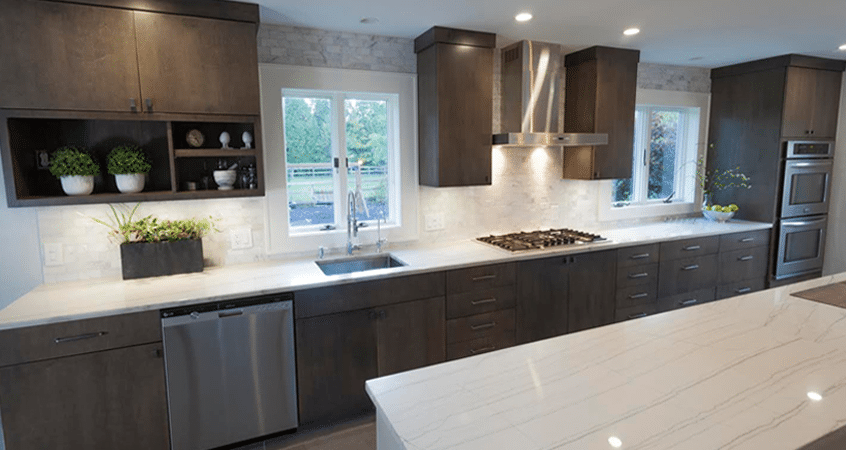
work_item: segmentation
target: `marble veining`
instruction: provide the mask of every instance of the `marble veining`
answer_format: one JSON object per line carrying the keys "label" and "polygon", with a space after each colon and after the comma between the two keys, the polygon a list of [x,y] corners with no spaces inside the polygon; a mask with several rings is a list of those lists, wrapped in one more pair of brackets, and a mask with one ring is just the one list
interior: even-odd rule
{"label": "marble veining", "polygon": [[624,449],[797,449],[845,425],[846,417],[846,310],[790,296],[791,292],[845,280],[846,272],[832,276],[615,324],[373,380],[367,381],[367,390],[376,405],[379,449],[613,449],[612,438],[618,439]]}

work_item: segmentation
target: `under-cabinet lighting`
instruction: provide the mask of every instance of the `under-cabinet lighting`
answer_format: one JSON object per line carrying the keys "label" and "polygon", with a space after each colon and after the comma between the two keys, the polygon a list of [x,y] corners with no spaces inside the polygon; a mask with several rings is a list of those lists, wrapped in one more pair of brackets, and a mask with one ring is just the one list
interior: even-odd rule
{"label": "under-cabinet lighting", "polygon": [[627,36],[630,36],[638,34],[640,31],[640,29],[638,28],[630,28],[623,31],[623,34]]}
{"label": "under-cabinet lighting", "polygon": [[822,396],[818,393],[812,391],[807,393],[807,397],[813,401],[818,401],[822,400]]}
{"label": "under-cabinet lighting", "polygon": [[613,436],[608,439],[609,444],[613,447],[616,448],[620,448],[622,445],[622,441],[618,438],[614,436]]}
{"label": "under-cabinet lighting", "polygon": [[521,13],[520,13],[515,16],[515,20],[519,22],[525,22],[531,20],[533,17],[532,13],[525,12]]}

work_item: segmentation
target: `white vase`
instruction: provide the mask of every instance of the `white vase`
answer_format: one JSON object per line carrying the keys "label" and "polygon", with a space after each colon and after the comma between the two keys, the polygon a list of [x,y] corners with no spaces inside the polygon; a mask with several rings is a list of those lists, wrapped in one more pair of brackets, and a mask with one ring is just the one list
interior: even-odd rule
{"label": "white vase", "polygon": [[141,173],[136,174],[115,174],[115,179],[118,190],[122,193],[137,193],[143,191],[145,184],[145,174]]}
{"label": "white vase", "polygon": [[94,176],[78,176],[61,176],[60,178],[62,187],[65,193],[72,196],[83,195],[88,195],[93,192],[94,184]]}

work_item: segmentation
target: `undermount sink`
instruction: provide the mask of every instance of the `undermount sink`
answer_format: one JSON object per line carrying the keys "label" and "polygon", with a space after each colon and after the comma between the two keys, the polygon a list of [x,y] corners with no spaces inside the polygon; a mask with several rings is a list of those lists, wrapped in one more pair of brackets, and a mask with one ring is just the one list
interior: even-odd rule
{"label": "undermount sink", "polygon": [[373,254],[329,260],[320,260],[315,262],[325,275],[330,275],[347,274],[356,272],[380,269],[406,266],[406,264],[389,254]]}

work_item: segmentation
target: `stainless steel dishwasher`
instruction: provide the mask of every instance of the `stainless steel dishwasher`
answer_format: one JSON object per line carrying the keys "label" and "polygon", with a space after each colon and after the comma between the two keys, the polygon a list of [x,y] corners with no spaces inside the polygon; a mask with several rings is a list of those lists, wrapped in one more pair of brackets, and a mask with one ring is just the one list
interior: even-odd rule
{"label": "stainless steel dishwasher", "polygon": [[172,450],[205,450],[291,429],[298,427],[292,302],[293,294],[275,295],[165,310],[161,313],[162,321]]}

